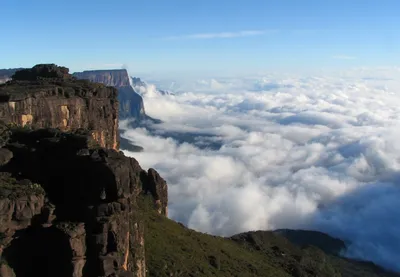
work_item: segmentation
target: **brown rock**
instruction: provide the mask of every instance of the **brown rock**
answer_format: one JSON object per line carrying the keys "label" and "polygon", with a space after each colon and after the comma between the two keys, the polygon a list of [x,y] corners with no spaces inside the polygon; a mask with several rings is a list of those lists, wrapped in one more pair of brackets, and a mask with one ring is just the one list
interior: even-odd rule
{"label": "brown rock", "polygon": [[44,195],[32,195],[30,196],[22,196],[18,198],[14,199],[0,199],[0,232],[4,233],[4,232],[12,230],[19,230],[28,227],[31,223],[31,221],[35,215],[39,215],[44,204]]}
{"label": "brown rock", "polygon": [[[155,170],[150,170],[148,177],[143,178],[143,170],[135,159],[126,157],[123,153],[110,149],[90,149],[85,135],[75,134],[65,134],[50,130],[18,131],[10,135],[9,143],[5,147],[13,152],[14,157],[7,165],[7,170],[16,175],[20,175],[41,184],[45,190],[51,203],[45,203],[44,197],[33,195],[23,195],[13,207],[9,199],[0,203],[5,215],[10,217],[14,214],[21,229],[33,224],[28,219],[36,214],[38,217],[37,234],[21,233],[23,238],[20,242],[24,247],[12,242],[5,250],[9,259],[25,261],[32,260],[31,253],[23,248],[35,249],[37,243],[41,243],[44,252],[48,259],[57,259],[59,267],[72,276],[122,276],[131,271],[138,276],[145,276],[144,239],[144,229],[138,214],[137,198],[145,187],[154,188],[157,200],[166,198],[167,188],[166,183]],[[55,257],[52,247],[61,249],[67,255],[63,257]],[[30,265],[25,263],[25,268],[21,269],[14,262],[13,267],[17,272],[30,269]],[[41,206],[32,205],[40,199],[44,202]],[[58,222],[56,227],[51,225],[56,216]],[[81,155],[81,149],[86,149],[87,155]],[[44,236],[48,238],[49,246],[43,240]],[[50,272],[56,272],[57,268],[49,268]],[[25,224],[20,225],[23,220],[27,220]],[[168,203],[163,199],[162,204]]]}
{"label": "brown rock", "polygon": [[77,80],[67,73],[69,69],[53,65],[39,65],[32,68],[18,71],[14,74],[14,80],[0,86],[0,120],[22,126],[29,126],[33,128],[58,128],[63,131],[76,130],[82,128],[91,131],[93,137],[102,147],[115,149],[119,149],[118,116],[119,103],[117,97],[117,89],[83,80]]}

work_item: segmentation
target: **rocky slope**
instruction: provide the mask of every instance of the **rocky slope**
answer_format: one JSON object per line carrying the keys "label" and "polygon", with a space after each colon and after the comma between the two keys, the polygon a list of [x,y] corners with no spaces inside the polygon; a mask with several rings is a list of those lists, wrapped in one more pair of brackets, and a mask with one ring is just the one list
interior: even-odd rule
{"label": "rocky slope", "polygon": [[118,120],[118,109],[117,90],[111,87],[107,87],[101,84],[96,84],[83,80],[77,80],[70,75],[67,68],[58,67],[54,65],[38,65],[30,69],[18,70],[12,80],[0,86],[0,119],[6,123],[12,123],[23,126],[29,126],[33,128],[59,128],[64,131],[75,130],[81,128],[91,130],[93,136],[103,147],[117,149],[119,148]]}
{"label": "rocky slope", "polygon": [[96,83],[100,83],[117,88],[119,93],[120,111],[119,110],[120,119],[133,118],[138,120],[142,119],[146,116],[142,97],[136,93],[130,84],[129,76],[125,68],[120,70],[96,70],[90,71],[76,72],[72,75],[80,79],[84,79],[89,80]]}

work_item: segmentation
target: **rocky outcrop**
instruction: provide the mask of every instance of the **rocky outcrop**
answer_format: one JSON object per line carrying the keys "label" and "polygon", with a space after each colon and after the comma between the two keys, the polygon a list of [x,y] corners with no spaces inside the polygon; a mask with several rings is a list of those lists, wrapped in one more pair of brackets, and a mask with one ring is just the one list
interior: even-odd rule
{"label": "rocky outcrop", "polygon": [[165,180],[159,175],[157,171],[152,168],[150,168],[146,174],[144,174],[144,185],[143,189],[146,194],[149,193],[152,195],[155,202],[155,205],[158,212],[163,215],[168,216],[168,199],[167,184]]}
{"label": "rocky outcrop", "polygon": [[132,118],[140,120],[146,117],[142,96],[135,92],[130,83],[128,72],[124,69],[119,70],[96,70],[90,71],[76,72],[72,75],[80,79],[84,79],[89,80],[93,82],[100,83],[117,88],[119,93],[119,97],[118,99],[120,103],[119,113],[120,119]]}
{"label": "rocky outcrop", "polygon": [[[138,210],[137,197],[151,188],[156,192],[154,202],[166,204],[167,194],[167,185],[155,170],[144,171],[135,159],[127,157],[113,149],[93,147],[93,138],[90,133],[82,130],[72,133],[65,133],[55,129],[28,130],[24,128],[16,128],[8,129],[3,126],[3,137],[7,137],[1,152],[5,156],[3,165],[0,169],[0,185],[0,235],[0,259],[5,265],[1,269],[7,277],[14,273],[17,277],[26,276],[111,276],[146,276],[144,225]],[[166,206],[159,211],[166,213]]]}
{"label": "rocky outcrop", "polygon": [[39,64],[30,69],[22,69],[17,71],[12,75],[12,79],[15,80],[27,80],[34,81],[38,79],[44,79],[42,78],[50,79],[48,78],[63,79],[71,79],[71,75],[69,73],[69,69],[65,67],[59,66],[57,66],[53,64]]}
{"label": "rocky outcrop", "polygon": [[38,65],[32,68],[18,71],[13,75],[13,80],[0,86],[0,120],[22,126],[28,126],[34,128],[59,128],[64,131],[70,131],[80,129],[91,130],[92,135],[101,147],[119,149],[118,118],[118,104],[117,89],[100,84],[96,84],[83,80],[77,80],[70,75],[67,68],[50,65]]}

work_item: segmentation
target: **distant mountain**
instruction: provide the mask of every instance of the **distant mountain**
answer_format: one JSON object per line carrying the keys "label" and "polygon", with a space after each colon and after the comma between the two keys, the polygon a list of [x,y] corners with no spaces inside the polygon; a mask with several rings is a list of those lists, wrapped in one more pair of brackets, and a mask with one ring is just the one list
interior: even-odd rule
{"label": "distant mountain", "polygon": [[[130,128],[144,127],[149,126],[152,124],[161,123],[162,121],[146,115],[142,96],[134,88],[134,83],[129,76],[127,70],[123,69],[117,69],[115,70],[93,70],[73,73],[73,76],[79,79],[86,79],[96,83],[100,83],[117,88],[118,90],[119,112],[119,116],[120,120],[127,119],[133,119],[129,124]],[[123,131],[120,129],[120,134],[121,148],[133,152],[139,152],[143,150],[142,146],[135,145],[130,141],[123,137]],[[142,85],[140,79],[136,77],[137,86]],[[144,87],[147,84],[143,83]]]}
{"label": "distant mountain", "polygon": [[158,89],[155,85],[146,83],[139,78],[135,77],[130,78],[132,82],[132,86],[136,92],[142,96],[153,97],[163,95],[174,95],[174,93],[170,91]]}
{"label": "distant mountain", "polygon": [[11,76],[17,71],[22,69],[24,68],[13,68],[11,69],[0,69],[0,83],[3,83],[11,79]]}
{"label": "distant mountain", "polygon": [[87,79],[93,82],[103,83],[108,86],[112,86],[118,89],[119,94],[118,99],[120,103],[120,109],[119,113],[120,119],[124,119],[133,118],[140,121],[147,118],[143,101],[141,95],[136,92],[131,85],[130,79],[128,73],[125,69],[118,69],[116,70],[95,70],[79,72],[75,72],[73,75],[79,79]]}

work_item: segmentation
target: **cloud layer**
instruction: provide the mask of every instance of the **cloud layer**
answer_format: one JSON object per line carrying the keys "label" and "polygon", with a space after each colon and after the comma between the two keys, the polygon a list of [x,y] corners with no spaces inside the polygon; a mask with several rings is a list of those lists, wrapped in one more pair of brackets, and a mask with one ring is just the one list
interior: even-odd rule
{"label": "cloud layer", "polygon": [[[136,158],[144,168],[155,167],[169,183],[170,217],[200,231],[221,235],[230,235],[248,230],[287,228],[303,228],[320,230],[351,242],[347,256],[371,260],[390,268],[400,271],[400,221],[400,143],[400,94],[399,70],[383,70],[377,71],[359,70],[351,72],[343,72],[333,77],[273,76],[198,80],[192,84],[190,91],[175,96],[145,97],[146,112],[151,116],[164,119],[165,123],[156,127],[160,136],[153,136],[145,129],[126,130],[125,136],[146,149],[143,153],[128,153]],[[197,134],[196,143],[181,143],[161,135],[169,131]],[[223,144],[221,148],[204,150],[198,144],[218,141]]]}

